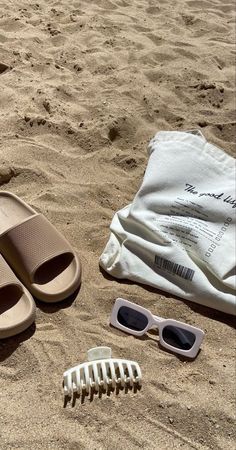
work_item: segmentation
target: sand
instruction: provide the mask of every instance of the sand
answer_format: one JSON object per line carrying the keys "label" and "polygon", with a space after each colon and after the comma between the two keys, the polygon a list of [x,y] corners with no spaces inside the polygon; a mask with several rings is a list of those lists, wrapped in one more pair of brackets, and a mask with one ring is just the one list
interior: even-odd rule
{"label": "sand", "polygon": [[[80,292],[73,298],[54,306],[37,302],[37,323],[21,335],[0,342],[0,448],[28,450],[65,449],[234,449],[235,377],[235,337],[232,317],[169,296],[149,288],[111,279],[99,270],[98,260],[109,237],[109,225],[114,213],[132,200],[142,180],[147,161],[147,143],[159,130],[183,130],[199,128],[209,140],[233,155],[235,130],[234,63],[234,45],[233,1],[211,0],[134,0],[46,1],[0,0],[0,188],[17,194],[37,210],[43,213],[68,239],[80,255],[83,267],[83,279]],[[137,360],[143,370],[143,386],[141,391],[106,395],[63,407],[62,376],[64,370],[86,360],[86,349],[101,345],[111,346],[114,356]],[[159,348],[157,332],[149,333],[141,340],[109,327],[108,320],[114,301],[119,295],[152,309],[152,313],[188,322],[201,328],[207,333],[200,354],[194,362],[187,362]]]}

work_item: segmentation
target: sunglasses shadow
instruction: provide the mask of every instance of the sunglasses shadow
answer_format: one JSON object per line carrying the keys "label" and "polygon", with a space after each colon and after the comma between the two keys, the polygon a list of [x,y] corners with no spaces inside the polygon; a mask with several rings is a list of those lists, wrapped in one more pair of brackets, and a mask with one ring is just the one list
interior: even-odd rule
{"label": "sunglasses shadow", "polygon": [[198,356],[201,352],[201,349],[199,349],[197,354],[194,358],[190,358],[186,356],[173,352],[175,351],[170,351],[170,350],[164,347],[158,342],[158,345],[161,350],[172,355],[176,356],[176,358],[180,360],[182,362],[186,362],[191,363],[195,361]]}
{"label": "sunglasses shadow", "polygon": [[[186,356],[178,354],[174,350],[172,351],[166,348],[161,345],[158,339],[158,334],[159,336],[158,329],[154,329],[147,330],[149,331],[145,334],[141,336],[136,336],[132,335],[132,336],[133,338],[138,340],[145,341],[152,341],[156,343],[161,351],[165,351],[164,352],[176,357],[181,361],[184,362],[190,362],[188,363],[194,362],[197,357],[200,354],[201,350],[200,348],[195,358],[190,358]],[[123,331],[117,329],[113,326],[111,324],[110,326],[114,332],[119,336],[121,332],[123,336],[131,336],[130,334],[123,333]]]}

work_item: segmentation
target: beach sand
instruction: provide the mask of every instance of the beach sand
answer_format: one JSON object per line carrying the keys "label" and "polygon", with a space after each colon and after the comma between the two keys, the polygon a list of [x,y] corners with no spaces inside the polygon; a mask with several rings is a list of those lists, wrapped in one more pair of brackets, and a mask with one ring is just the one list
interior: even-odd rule
{"label": "beach sand", "polygon": [[[15,193],[48,218],[68,239],[80,255],[83,267],[83,279],[80,291],[70,300],[54,305],[37,302],[37,323],[21,335],[0,342],[0,450],[94,449],[234,449],[235,377],[235,337],[232,317],[170,296],[150,288],[112,279],[99,270],[99,258],[109,237],[109,225],[115,212],[131,202],[142,180],[147,161],[147,144],[157,131],[201,129],[207,139],[233,155],[235,130],[233,1],[211,0],[92,0],[26,1],[0,0],[0,188]],[[100,345],[112,346],[114,357],[138,360],[143,373],[143,386],[141,391],[98,396],[63,407],[62,376],[65,370],[85,360],[88,348]],[[203,329],[207,333],[200,354],[193,362],[187,362],[159,348],[157,332],[149,333],[141,340],[108,327],[109,317],[115,298],[121,296],[151,309],[154,314],[187,322]]]}

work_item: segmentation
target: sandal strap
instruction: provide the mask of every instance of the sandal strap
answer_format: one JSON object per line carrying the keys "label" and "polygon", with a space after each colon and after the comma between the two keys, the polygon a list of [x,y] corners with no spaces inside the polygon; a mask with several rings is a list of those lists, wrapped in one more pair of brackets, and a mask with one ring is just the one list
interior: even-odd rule
{"label": "sandal strap", "polygon": [[33,283],[36,270],[45,263],[56,257],[66,253],[74,254],[73,253],[72,249],[67,241],[46,218],[43,214],[35,214],[25,221],[12,228],[2,235],[0,239],[0,250],[5,257],[16,270],[20,266],[28,275],[32,284]]}
{"label": "sandal strap", "polygon": [[0,289],[2,289],[4,287],[12,285],[19,286],[21,285],[19,281],[10,267],[2,256],[1,254],[0,257]]}

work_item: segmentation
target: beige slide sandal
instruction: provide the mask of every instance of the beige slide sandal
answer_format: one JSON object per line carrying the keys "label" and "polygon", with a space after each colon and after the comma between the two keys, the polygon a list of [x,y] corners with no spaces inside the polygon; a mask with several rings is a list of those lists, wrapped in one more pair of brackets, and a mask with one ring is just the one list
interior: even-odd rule
{"label": "beige slide sandal", "polygon": [[25,330],[34,322],[36,309],[34,301],[30,294],[20,282],[15,275],[2,256],[0,254],[0,339],[11,337]]}
{"label": "beige slide sandal", "polygon": [[0,191],[0,252],[22,282],[35,297],[46,302],[57,302],[65,299],[76,291],[80,284],[81,280],[81,266],[77,256],[68,242],[45,217],[44,215],[38,213],[17,196],[9,192],[4,191]]}

